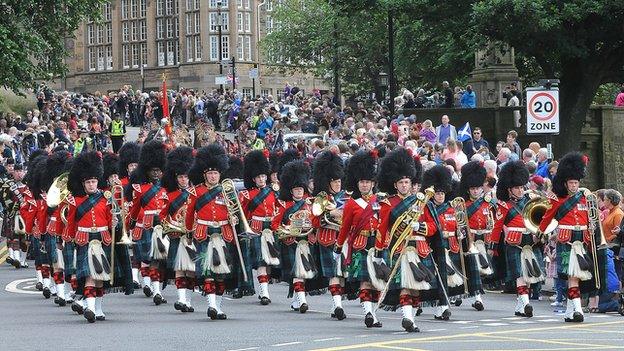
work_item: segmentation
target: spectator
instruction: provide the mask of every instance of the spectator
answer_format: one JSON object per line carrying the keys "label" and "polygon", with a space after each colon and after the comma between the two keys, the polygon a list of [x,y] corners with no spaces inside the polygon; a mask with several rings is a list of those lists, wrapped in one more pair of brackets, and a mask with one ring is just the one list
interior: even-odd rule
{"label": "spectator", "polygon": [[534,161],[535,156],[534,152],[530,149],[526,148],[522,153],[522,159],[525,164],[527,164],[530,162]]}
{"label": "spectator", "polygon": [[447,139],[446,146],[444,150],[441,155],[441,159],[444,161],[451,159],[454,161],[454,165],[457,171],[467,162],[466,156],[458,145],[456,140],[452,139]]}
{"label": "spectator", "polygon": [[519,99],[517,95],[518,95],[516,91],[510,91],[509,94],[510,94],[510,98],[506,105],[509,107],[514,107],[513,114],[515,128],[520,128],[521,126],[520,122],[521,116],[520,112],[518,108],[520,105]]}
{"label": "spectator", "polygon": [[544,178],[550,178],[550,175],[548,171],[548,167],[549,163],[548,160],[548,152],[546,148],[540,148],[538,152],[536,157],[537,159],[537,169],[535,174],[540,176]]}
{"label": "spectator", "polygon": [[624,212],[619,206],[622,199],[621,193],[613,189],[607,189],[604,194],[605,199],[604,204],[605,208],[610,212],[602,222],[603,232],[608,243],[614,243],[620,231],[619,225],[624,217]]}
{"label": "spectator", "polygon": [[467,84],[465,92],[462,94],[460,102],[462,108],[476,108],[476,95],[474,91],[472,90],[472,86]]}
{"label": "spectator", "polygon": [[553,161],[549,163],[548,167],[549,179],[553,179],[557,171],[558,166],[558,162],[557,161]]}
{"label": "spectator", "polygon": [[620,89],[620,91],[616,97],[615,102],[615,106],[618,107],[624,107],[624,84],[623,84]]}
{"label": "spectator", "polygon": [[422,123],[422,127],[419,133],[419,140],[426,141],[430,143],[435,143],[437,138],[436,137],[436,129],[433,128],[431,120],[427,119]]}
{"label": "spectator", "polygon": [[506,140],[506,147],[508,147],[513,153],[517,155],[518,159],[521,155],[522,150],[516,140],[518,135],[516,131],[512,130],[508,132]]}
{"label": "spectator", "polygon": [[476,127],[473,131],[473,139],[472,137],[473,148],[474,152],[478,152],[482,147],[485,147],[489,149],[489,143],[484,138],[483,140],[482,131],[480,127]]}
{"label": "spectator", "polygon": [[457,132],[455,127],[449,123],[450,119],[449,119],[448,115],[443,115],[441,119],[442,124],[436,127],[435,133],[436,135],[436,143],[445,144],[448,138],[455,140],[457,139]]}
{"label": "spectator", "polygon": [[444,81],[443,80],[442,85],[444,96],[444,103],[442,107],[447,108],[452,108],[453,106],[454,97],[453,96],[453,92],[450,87],[448,81]]}
{"label": "spectator", "polygon": [[510,149],[506,147],[502,147],[500,151],[497,156],[497,161],[500,167],[504,166],[503,165],[511,160],[511,155],[512,153]]}

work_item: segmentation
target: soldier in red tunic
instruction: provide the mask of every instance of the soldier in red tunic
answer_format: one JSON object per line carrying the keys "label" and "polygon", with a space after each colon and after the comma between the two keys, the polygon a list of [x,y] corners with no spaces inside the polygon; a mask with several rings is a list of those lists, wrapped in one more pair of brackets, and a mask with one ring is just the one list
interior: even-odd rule
{"label": "soldier in red tunic", "polygon": [[[125,200],[123,205],[125,208],[125,213],[128,213],[131,203],[130,199],[132,195],[132,189],[129,185],[129,175],[137,168],[140,154],[141,146],[135,142],[125,142],[122,146],[119,151],[118,176],[122,186],[124,187]],[[139,273],[141,265],[140,261],[136,261],[136,254],[133,254],[132,261],[132,278],[135,289],[139,289],[141,285],[139,277]],[[131,251],[134,252],[134,245]]]}
{"label": "soldier in red tunic", "polygon": [[279,251],[276,245],[275,237],[271,229],[271,225],[275,212],[276,194],[267,183],[270,166],[264,151],[255,150],[248,153],[244,159],[244,183],[246,190],[239,192],[239,197],[242,208],[254,234],[250,239],[248,254],[249,258],[245,260],[245,264],[257,270],[257,277],[259,284],[259,297],[262,305],[267,305],[271,302],[268,288],[270,267],[278,267],[280,263],[279,256]]}
{"label": "soldier in red tunic", "polygon": [[[196,260],[195,273],[197,277],[197,283],[202,285],[208,301],[207,316],[213,320],[223,320],[228,317],[222,310],[223,295],[226,288],[226,281],[230,280],[238,258],[232,254],[236,252],[236,241],[234,227],[235,222],[230,216],[221,184],[221,174],[228,168],[228,158],[223,147],[215,143],[198,150],[194,163],[189,172],[189,176],[195,187],[190,189],[191,193],[185,219],[186,229],[193,232],[193,238],[200,258]],[[192,283],[187,277],[187,285]]]}
{"label": "soldier in red tunic", "polygon": [[[373,303],[377,303],[379,298],[379,291],[383,289],[384,283],[372,267],[374,263],[380,264],[384,259],[380,256],[375,256],[376,247],[381,254],[384,247],[381,238],[377,236],[379,204],[373,190],[375,185],[377,153],[372,151],[358,151],[349,161],[347,168],[346,189],[353,192],[351,197],[344,205],[343,220],[334,252],[334,259],[347,266],[348,277],[346,282],[350,289],[359,290],[359,296],[365,315],[364,322],[367,328],[376,327],[381,327],[382,323],[377,318],[373,309]],[[342,251],[347,258],[342,262]]]}
{"label": "soldier in red tunic", "polygon": [[130,222],[128,227],[132,228],[132,238],[135,242],[135,259],[141,261],[141,274],[143,278],[143,292],[149,298],[153,295],[153,301],[156,306],[168,302],[161,296],[161,284],[165,278],[160,269],[165,263],[167,256],[167,242],[163,236],[161,224],[162,220],[161,215],[163,210],[167,205],[167,196],[166,191],[161,185],[162,171],[165,164],[165,146],[161,141],[152,140],[142,146],[138,167],[130,176],[130,183],[132,187],[132,204],[130,208],[128,219]]}
{"label": "soldier in red tunic", "polygon": [[45,169],[45,163],[47,159],[47,154],[42,150],[38,150],[31,154],[28,164],[27,173],[24,179],[27,188],[24,192],[24,201],[20,206],[20,215],[23,219],[25,232],[30,241],[35,263],[37,281],[36,286],[37,290],[43,291],[44,275],[47,280],[49,286],[49,271],[44,270],[42,264],[43,257],[40,253],[41,241],[41,232],[37,223],[37,216],[39,205],[38,200],[40,193],[40,172]]}
{"label": "soldier in red tunic", "polygon": [[319,274],[329,280],[329,290],[331,294],[333,303],[330,317],[342,320],[346,318],[342,303],[342,297],[344,293],[345,277],[343,269],[333,257],[333,253],[342,220],[344,206],[350,196],[342,187],[342,179],[344,175],[343,161],[338,154],[328,151],[324,151],[315,158],[313,165],[313,173],[314,185],[313,194],[315,198],[315,203],[326,203],[326,207],[319,207],[320,213],[313,213],[312,223],[315,228],[318,241],[318,258]]}
{"label": "soldier in red tunic", "polygon": [[167,272],[175,276],[175,283],[178,298],[174,305],[175,309],[184,312],[193,312],[194,309],[191,304],[191,294],[195,284],[195,263],[196,249],[191,237],[186,229],[185,222],[188,206],[193,189],[190,183],[188,173],[194,159],[194,151],[191,147],[180,146],[169,152],[167,156],[167,162],[162,182],[167,192],[168,203],[162,214],[164,230],[168,236],[170,243],[167,260]]}
{"label": "soldier in red tunic", "polygon": [[110,280],[110,246],[112,242],[111,230],[117,223],[117,219],[111,215],[111,205],[102,191],[98,189],[98,181],[103,175],[102,159],[100,154],[95,152],[87,152],[79,155],[75,160],[69,174],[68,188],[73,196],[68,199],[69,205],[67,220],[68,233],[73,233],[74,240],[77,246],[76,267],[76,273],[78,280],[83,281],[86,304],[84,316],[89,323],[106,319],[102,307],[104,292],[104,283]]}

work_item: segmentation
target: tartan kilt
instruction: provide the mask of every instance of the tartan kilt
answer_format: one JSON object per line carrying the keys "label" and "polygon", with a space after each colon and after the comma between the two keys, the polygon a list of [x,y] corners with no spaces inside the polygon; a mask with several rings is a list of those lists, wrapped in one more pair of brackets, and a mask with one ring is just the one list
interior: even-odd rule
{"label": "tartan kilt", "polygon": [[71,278],[70,276],[76,273],[76,269],[74,263],[75,249],[76,245],[72,242],[64,242],[63,250],[62,250],[65,267],[64,271],[66,279]]}
{"label": "tartan kilt", "polygon": [[[463,297],[465,294],[465,289],[463,284],[456,287],[448,287],[448,297]],[[458,271],[461,276],[463,273],[461,262],[460,253],[454,253],[449,251],[449,256],[453,264]],[[468,274],[468,268],[466,265],[466,270]],[[465,263],[467,266],[467,262],[465,259]]]}
{"label": "tartan kilt", "polygon": [[[250,260],[245,262],[246,265],[250,265],[252,269],[257,269],[260,267],[268,267],[262,257],[261,242],[261,235],[251,237],[250,248]],[[262,222],[262,230],[271,229],[271,222]],[[279,253],[280,251],[280,240],[275,239],[275,246]]]}
{"label": "tartan kilt", "polygon": [[[518,278],[523,277],[521,261],[522,246],[526,245],[530,245],[533,243],[531,235],[524,235],[520,246],[516,246],[506,245],[506,264],[507,270],[506,281],[514,281]],[[544,270],[543,253],[539,246],[533,246],[532,250],[540,267],[543,272]]]}
{"label": "tartan kilt", "polygon": [[[88,251],[89,245],[88,243],[82,246],[78,245],[77,247],[76,254],[76,275],[77,279],[85,279],[90,277],[90,273],[88,259]],[[102,238],[100,233],[89,233],[89,242],[93,240],[101,240]],[[110,263],[110,245],[106,245],[102,244],[102,247]]]}
{"label": "tartan kilt", "polygon": [[30,235],[31,248],[34,261],[35,261],[35,265],[40,265],[46,263],[44,262],[45,256],[41,253],[40,249],[41,245],[41,240],[33,235]]}
{"label": "tartan kilt", "polygon": [[[607,279],[608,260],[607,251],[608,249],[603,249],[597,250],[598,269],[599,273],[600,284],[601,288],[597,290],[595,284],[596,282],[593,270],[592,271],[592,279],[585,281],[579,281],[579,287],[582,294],[588,293],[592,296],[599,296],[603,294],[608,292]],[[591,251],[589,254],[591,258]]]}
{"label": "tartan kilt", "polygon": [[152,259],[151,258],[151,245],[153,228],[148,229],[144,229],[140,240],[133,242],[135,243],[134,248],[134,252],[135,260],[146,264],[150,264]]}
{"label": "tartan kilt", "polygon": [[367,260],[368,250],[374,247],[376,238],[373,236],[369,236],[367,242],[366,247],[363,249],[355,251],[351,253],[351,262],[347,268],[348,276],[346,280],[351,283],[366,282],[370,282],[370,275],[368,271],[367,264]]}
{"label": "tartan kilt", "polygon": [[[230,268],[232,273],[228,274],[205,274],[203,267],[203,260],[207,253],[211,235],[221,233],[220,228],[208,228],[208,234],[206,239],[200,242],[194,239],[195,246],[197,250],[197,257],[195,263],[195,275],[201,279],[202,281],[208,278],[218,280],[227,280],[231,278],[233,273],[237,272],[236,267],[240,265],[235,263],[239,261],[237,250],[234,243],[229,243],[224,240],[225,245],[224,254],[229,257],[227,259],[231,261]],[[248,279],[250,279],[254,276],[248,271]],[[177,253],[177,245],[179,245],[179,239],[177,239],[176,246],[176,255]],[[172,262],[172,268],[175,261],[175,255]],[[242,251],[243,256],[245,260],[245,257],[244,251]],[[175,242],[171,239],[171,244]],[[170,247],[170,253],[171,251],[171,246]]]}
{"label": "tartan kilt", "polygon": [[[569,243],[562,243],[557,240],[556,247],[557,273],[559,279],[567,280],[568,276],[567,274],[569,266],[569,258],[571,250],[571,244],[575,241],[579,241],[583,242],[583,231],[572,231],[571,237]],[[589,252],[589,248],[585,245],[585,249]]]}
{"label": "tartan kilt", "polygon": [[315,257],[317,260],[317,266],[318,274],[323,277],[328,278],[333,278],[338,277],[337,272],[336,262],[333,256],[333,246],[325,246],[319,244],[315,245]]}
{"label": "tartan kilt", "polygon": [[[233,265],[232,273],[233,287],[237,288],[244,293],[255,294],[253,279],[253,273],[250,262],[252,261],[250,239],[244,238],[239,238],[239,243],[245,266],[243,268],[239,263],[238,253],[235,244],[229,245],[228,246],[230,250],[230,254],[237,263]],[[248,279],[247,283],[244,281],[243,276],[242,269],[245,269]]]}
{"label": "tartan kilt", "polygon": [[13,226],[15,215],[4,214],[3,219],[3,223],[2,227],[1,236],[7,238],[7,240],[11,240],[18,239],[19,236],[15,234],[14,229],[14,224]]}
{"label": "tartan kilt", "polygon": [[465,259],[468,287],[469,295],[474,296],[477,294],[484,294],[482,279],[479,270],[479,265],[477,255],[471,254],[469,255],[465,255]]}
{"label": "tartan kilt", "polygon": [[168,270],[174,270],[175,264],[175,260],[177,255],[180,239],[179,237],[175,238],[169,236],[170,243],[167,257],[166,266]]}
{"label": "tartan kilt", "polygon": [[57,262],[56,238],[56,237],[46,233],[42,235],[45,244],[45,248],[47,252],[46,257],[47,255],[47,262],[43,263],[51,265]]}
{"label": "tartan kilt", "polygon": [[291,282],[293,278],[294,274],[295,260],[295,255],[297,246],[297,242],[292,243],[294,244],[288,245],[281,243],[279,250],[280,250],[280,265],[281,271],[280,280],[287,282]]}

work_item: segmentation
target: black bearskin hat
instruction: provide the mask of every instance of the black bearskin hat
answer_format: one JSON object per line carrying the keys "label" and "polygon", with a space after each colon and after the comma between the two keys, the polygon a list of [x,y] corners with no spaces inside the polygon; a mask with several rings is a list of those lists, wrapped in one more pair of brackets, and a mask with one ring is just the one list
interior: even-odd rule
{"label": "black bearskin hat", "polygon": [[166,146],[160,141],[156,140],[152,140],[142,145],[139,158],[138,166],[131,175],[130,184],[141,184],[149,182],[148,172],[154,168],[157,168],[163,170],[166,162]]}
{"label": "black bearskin hat", "polygon": [[85,180],[94,179],[102,179],[103,173],[103,164],[101,154],[98,152],[91,152],[81,153],[75,158],[68,177],[68,189],[72,194],[73,196],[77,197],[86,195],[83,184]]}
{"label": "black bearskin hat", "polygon": [[560,197],[565,197],[568,195],[568,191],[566,187],[566,182],[569,180],[582,180],[586,175],[586,171],[587,157],[578,152],[570,152],[562,157],[559,162],[556,173],[553,179],[553,192]]}
{"label": "black bearskin hat", "polygon": [[259,150],[253,150],[246,154],[244,158],[244,185],[246,189],[251,189],[256,187],[255,183],[254,178],[260,175],[265,174],[268,178],[270,175],[270,165],[268,160],[263,151]]}
{"label": "black bearskin hat", "polygon": [[426,189],[433,186],[435,192],[444,192],[447,196],[446,200],[449,201],[453,188],[451,172],[445,166],[441,165],[437,165],[424,172],[422,184],[422,190]]}
{"label": "black bearskin hat", "polygon": [[168,192],[172,192],[178,189],[177,176],[182,175],[188,175],[190,169],[193,163],[194,156],[193,155],[194,150],[192,148],[185,146],[180,146],[170,151],[167,155],[167,160],[164,172],[163,171],[162,185]]}
{"label": "black bearskin hat", "polygon": [[308,164],[301,160],[288,162],[282,169],[282,173],[280,179],[280,189],[279,196],[280,200],[287,201],[293,200],[291,192],[293,188],[302,187],[306,193],[307,192],[309,179],[310,179],[310,168]]}
{"label": "black bearskin hat", "polygon": [[357,151],[355,155],[350,158],[348,163],[346,166],[346,182],[345,186],[346,190],[353,192],[352,198],[356,199],[362,196],[358,188],[358,182],[361,180],[369,180],[374,181],[376,178],[377,151]]}
{"label": "black bearskin hat", "polygon": [[231,155],[227,158],[229,158],[228,167],[226,171],[222,175],[223,179],[243,179],[243,162],[241,158],[235,155]]}
{"label": "black bearskin hat", "polygon": [[459,196],[463,197],[464,199],[469,200],[470,198],[469,189],[473,187],[482,187],[486,181],[487,172],[485,168],[481,162],[475,161],[471,161],[462,166],[461,171],[460,187],[459,192],[460,192]]}
{"label": "black bearskin hat", "polygon": [[396,182],[404,178],[409,178],[411,181],[415,176],[416,172],[416,168],[414,160],[406,148],[398,148],[389,153],[380,160],[379,171],[377,175],[378,187],[381,192],[385,192],[389,195],[393,195],[397,193],[397,189],[394,187]]}
{"label": "black bearskin hat", "polygon": [[198,185],[205,182],[204,173],[209,170],[213,170],[217,171],[222,175],[221,180],[225,179],[222,174],[228,169],[228,158],[224,149],[220,144],[214,143],[197,150],[194,162],[189,171],[189,179],[193,184]]}
{"label": "black bearskin hat", "polygon": [[312,195],[316,196],[319,192],[324,191],[329,194],[330,192],[330,182],[334,180],[341,179],[344,177],[344,170],[343,161],[339,155],[330,151],[323,151],[314,159],[312,172],[313,176],[314,190]]}
{"label": "black bearskin hat", "polygon": [[529,172],[524,163],[520,161],[510,161],[504,164],[500,171],[497,185],[496,196],[499,201],[509,201],[510,199],[508,189],[517,186],[525,186],[529,180]]}
{"label": "black bearskin hat", "polygon": [[108,179],[111,175],[118,174],[119,176],[119,166],[120,158],[117,154],[111,153],[106,153],[103,157],[103,184],[107,184],[105,185],[108,186]]}
{"label": "black bearskin hat", "polygon": [[289,163],[289,162],[301,159],[299,151],[291,148],[284,151],[275,151],[270,154],[269,159],[271,169],[270,173],[277,173],[278,177],[282,176],[281,175],[281,171],[285,164]]}
{"label": "black bearskin hat", "polygon": [[118,176],[121,178],[129,177],[128,170],[128,165],[132,163],[138,163],[141,149],[141,147],[138,143],[134,142],[125,142],[119,150]]}
{"label": "black bearskin hat", "polygon": [[[38,198],[41,192],[42,187],[41,184],[42,176],[45,172],[46,165],[48,156],[43,152],[34,158],[29,159],[28,169],[24,179],[24,182],[28,187],[32,193],[35,198]],[[46,191],[49,189],[45,189]]]}
{"label": "black bearskin hat", "polygon": [[48,191],[54,180],[57,177],[65,171],[65,165],[67,160],[71,159],[71,154],[65,150],[55,152],[48,157],[45,163],[44,170],[40,174],[41,178],[40,183],[40,187],[42,191]]}

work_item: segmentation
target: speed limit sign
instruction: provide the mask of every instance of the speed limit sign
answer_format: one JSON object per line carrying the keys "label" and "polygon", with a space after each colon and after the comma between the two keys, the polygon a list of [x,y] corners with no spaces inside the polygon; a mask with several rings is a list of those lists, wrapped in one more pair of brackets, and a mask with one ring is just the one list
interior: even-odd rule
{"label": "speed limit sign", "polygon": [[527,109],[527,134],[559,134],[559,93],[558,89],[550,89],[546,90],[542,88],[533,89],[529,88],[526,93]]}

